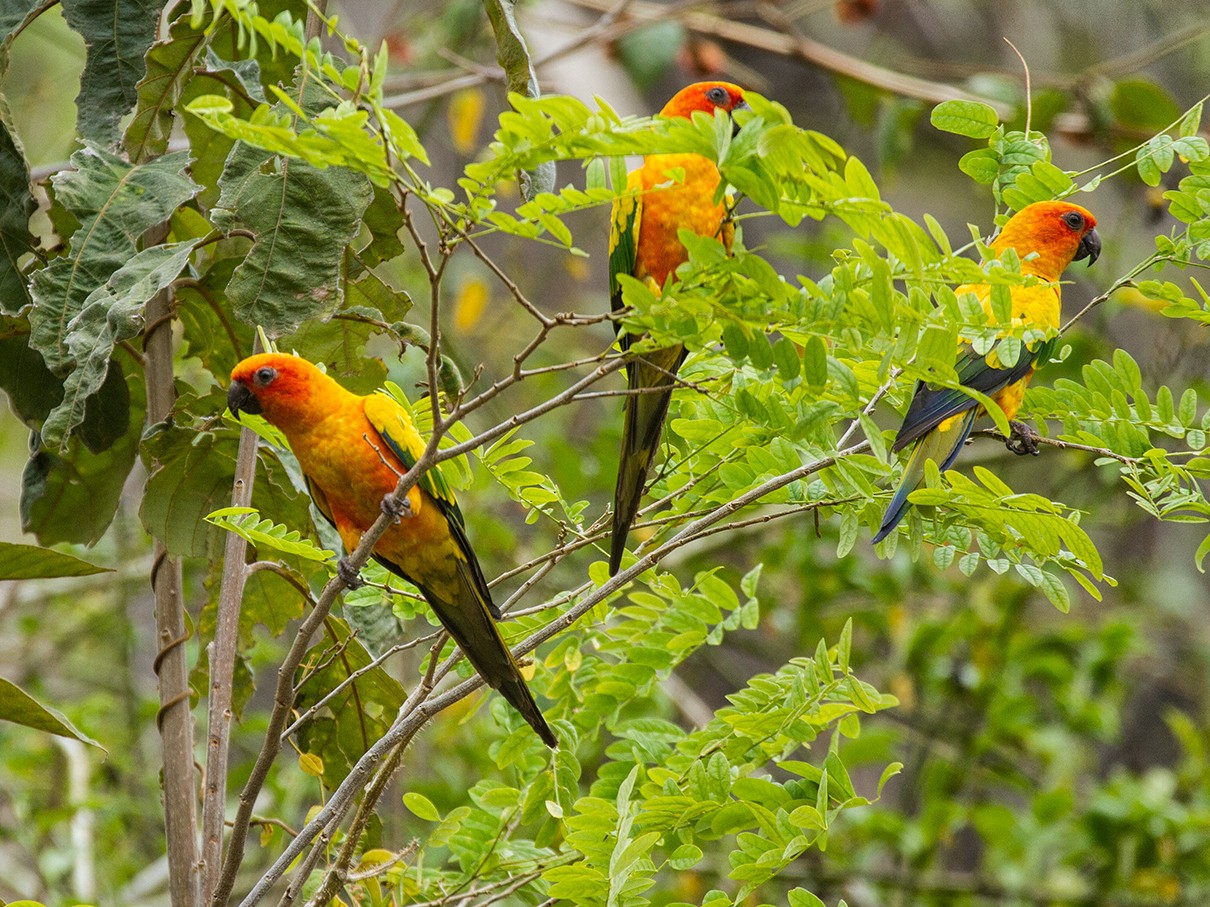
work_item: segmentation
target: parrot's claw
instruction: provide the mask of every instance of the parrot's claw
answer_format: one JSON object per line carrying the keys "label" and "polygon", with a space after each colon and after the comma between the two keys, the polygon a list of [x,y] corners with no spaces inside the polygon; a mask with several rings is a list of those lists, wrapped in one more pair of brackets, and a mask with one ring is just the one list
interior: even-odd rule
{"label": "parrot's claw", "polygon": [[1017,455],[1026,455],[1039,456],[1039,449],[1037,443],[1041,436],[1031,426],[1024,422],[1013,420],[1009,422],[1011,434],[1006,443],[1006,448],[1011,452]]}
{"label": "parrot's claw", "polygon": [[395,504],[391,495],[383,497],[380,506],[381,511],[388,516],[393,518],[396,523],[400,523],[403,518],[412,518],[413,512],[410,500],[406,498],[398,505]]}
{"label": "parrot's claw", "polygon": [[338,575],[348,589],[355,590],[365,585],[365,581],[360,576],[359,571],[353,568],[347,557],[343,557],[338,560],[337,567],[337,571]]}

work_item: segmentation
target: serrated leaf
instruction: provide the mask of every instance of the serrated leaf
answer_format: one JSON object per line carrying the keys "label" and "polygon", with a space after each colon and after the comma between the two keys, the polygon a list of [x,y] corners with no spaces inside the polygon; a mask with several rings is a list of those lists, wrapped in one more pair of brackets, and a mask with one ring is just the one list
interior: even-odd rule
{"label": "serrated leaf", "polygon": [[123,136],[123,146],[132,162],[141,163],[166,152],[173,125],[173,113],[185,85],[192,76],[196,59],[208,46],[207,36],[200,26],[192,26],[190,16],[184,15],[172,24],[168,38],[149,47],[145,57],[145,73],[136,86],[137,102],[134,115]]}
{"label": "serrated leaf", "polygon": [[[156,462],[158,467],[147,480],[139,512],[146,531],[165,542],[170,554],[184,556],[215,557],[222,547],[223,530],[204,520],[206,515],[229,505],[237,444],[237,433],[229,430],[200,433],[187,427],[175,425],[152,430],[143,441],[143,456],[149,462]],[[295,487],[272,452],[261,449],[259,453],[260,474],[254,488],[252,505],[260,512],[270,514],[284,524],[299,528],[309,525],[309,499]],[[215,400],[210,412],[220,411],[220,404]]]}

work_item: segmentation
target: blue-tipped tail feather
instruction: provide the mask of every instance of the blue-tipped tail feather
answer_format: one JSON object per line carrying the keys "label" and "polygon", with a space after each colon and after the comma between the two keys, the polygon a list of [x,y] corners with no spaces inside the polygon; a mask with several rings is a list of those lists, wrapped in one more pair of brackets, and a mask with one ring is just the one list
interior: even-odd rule
{"label": "blue-tipped tail feather", "polygon": [[977,410],[972,407],[960,420],[944,429],[938,428],[931,431],[915,443],[908,460],[901,480],[885,512],[880,528],[873,538],[874,543],[881,542],[894,530],[903,517],[909,505],[908,495],[919,486],[924,474],[924,463],[928,458],[937,463],[941,472],[951,467],[972,429]]}

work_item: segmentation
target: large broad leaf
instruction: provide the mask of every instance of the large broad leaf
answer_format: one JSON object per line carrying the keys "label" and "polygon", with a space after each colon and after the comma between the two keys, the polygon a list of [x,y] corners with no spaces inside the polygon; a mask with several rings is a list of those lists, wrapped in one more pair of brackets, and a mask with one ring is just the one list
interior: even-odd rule
{"label": "large broad leaf", "polygon": [[95,147],[86,147],[71,156],[72,169],[54,177],[56,199],[81,222],[71,239],[69,251],[32,275],[34,306],[30,314],[32,334],[31,345],[41,353],[51,371],[61,375],[71,370],[73,357],[68,345],[69,326],[93,293],[133,258],[144,231],[166,220],[177,207],[191,198],[199,189],[184,172],[189,157],[184,153],[168,154],[148,164],[133,166],[119,157]]}
{"label": "large broad leaf", "polygon": [[140,163],[166,152],[173,124],[174,111],[183,89],[193,75],[197,59],[204,53],[208,42],[204,29],[192,25],[190,16],[184,15],[173,24],[166,40],[154,44],[146,53],[145,74],[137,86],[137,104],[134,116],[124,132],[123,145],[131,161]]}
{"label": "large broad leaf", "polygon": [[[113,384],[123,375],[119,368],[111,367],[111,376],[100,392],[92,397],[86,409],[84,425],[62,453],[48,448],[35,436],[35,446],[23,472],[20,508],[23,531],[34,532],[43,545],[65,542],[93,544],[102,536],[112,520],[124,485],[137,456],[145,409],[145,389],[141,369],[130,369],[124,393]],[[104,437],[121,425],[126,429],[115,442]],[[102,448],[99,453],[89,449],[86,440]]]}
{"label": "large broad leaf", "polygon": [[103,749],[100,744],[77,729],[61,713],[42,705],[22,689],[6,679],[0,678],[0,720],[7,721],[60,736],[75,739],[81,742]]}
{"label": "large broad leaf", "polygon": [[305,358],[326,364],[329,373],[349,389],[359,394],[369,394],[381,387],[387,376],[386,367],[380,359],[366,356],[365,347],[370,336],[382,329],[368,322],[341,315],[327,320],[313,320],[306,323],[297,331],[282,339],[281,349],[296,351]]}
{"label": "large broad leaf", "polygon": [[25,308],[30,302],[29,291],[20,267],[21,259],[33,250],[34,239],[28,228],[28,221],[36,206],[30,190],[28,167],[23,151],[11,127],[6,104],[0,98],[0,313],[15,313]]}
{"label": "large broad leaf", "polygon": [[0,580],[12,580],[83,576],[113,571],[109,568],[95,565],[58,551],[34,546],[0,542]]}
{"label": "large broad leaf", "polygon": [[[217,416],[226,405],[221,390],[204,398],[183,399],[178,404],[178,424],[156,426],[143,442],[143,458],[159,465],[148,480],[139,514],[147,531],[164,542],[171,555],[213,558],[221,556],[226,531],[204,520],[206,515],[230,505],[239,433],[232,427],[221,427],[213,431],[200,431],[185,424],[188,414],[183,410]],[[308,497],[296,487],[276,457],[268,450],[260,451],[260,473],[254,487],[252,506],[274,520],[306,534],[311,524]]]}
{"label": "large broad leaf", "polygon": [[123,266],[113,273],[105,284],[89,294],[80,312],[68,323],[65,336],[69,359],[75,366],[64,382],[64,399],[48,417],[42,428],[43,442],[64,448],[73,430],[83,422],[88,401],[100,388],[110,370],[110,361],[115,345],[136,336],[143,330],[143,313],[146,303],[179,275],[187,263],[197,240],[148,248],[136,254]]}
{"label": "large broad leaf", "polygon": [[144,56],[153,42],[163,3],[158,0],[62,0],[63,14],[69,26],[83,37],[86,45],[86,64],[80,80],[80,90],[77,100],[78,117],[77,126],[80,136],[86,140],[109,144],[117,137],[117,121],[136,103],[138,84],[144,74]]}
{"label": "large broad leaf", "polygon": [[306,321],[332,314],[340,302],[340,281],[345,250],[359,232],[361,217],[372,197],[371,184],[363,175],[336,166],[321,170],[301,161],[271,157],[252,147],[238,144],[229,157],[220,183],[222,191],[213,219],[224,229],[245,229],[257,236],[246,259],[236,270],[226,291],[238,319],[261,325],[272,338],[289,333]]}
{"label": "large broad leaf", "polygon": [[48,370],[41,355],[29,347],[29,328],[24,319],[6,319],[7,323],[0,333],[0,390],[4,391],[14,412],[27,426],[34,427],[41,424],[48,414],[62,400],[62,380]]}
{"label": "large broad leaf", "polygon": [[6,53],[14,32],[34,10],[41,6],[40,0],[6,0],[0,7],[0,35],[4,36],[0,43]]}
{"label": "large broad leaf", "polygon": [[[321,757],[324,765],[323,782],[330,786],[340,781],[365,751],[385,733],[406,696],[404,688],[380,666],[369,671],[335,695],[330,703],[300,729],[298,739],[303,751]],[[368,665],[373,658],[357,638],[350,638],[348,625],[337,617],[324,622],[329,634],[310,651],[298,678],[300,685],[295,707],[300,713],[315,704],[355,671]],[[329,657],[334,645],[342,646],[337,657]],[[308,666],[326,664],[320,670],[308,673]]]}

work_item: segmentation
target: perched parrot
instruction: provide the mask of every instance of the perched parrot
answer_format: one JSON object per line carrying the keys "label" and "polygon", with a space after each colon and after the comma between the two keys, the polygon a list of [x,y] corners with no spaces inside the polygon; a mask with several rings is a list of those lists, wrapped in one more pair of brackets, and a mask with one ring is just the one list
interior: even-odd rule
{"label": "perched parrot", "polygon": [[[269,352],[244,359],[234,369],[226,403],[233,414],[260,414],[284,433],[300,465],[317,508],[336,527],[348,552],[354,551],[364,533],[379,517],[400,476],[419,460],[426,446],[406,410],[387,394],[354,395],[303,358]],[[417,586],[447,631],[489,685],[500,691],[550,748],[558,743],[534,700],[493,619],[501,618],[467,537],[462,513],[439,468],[428,469],[409,492],[404,512],[375,545],[373,557],[387,569]]]}
{"label": "perched parrot", "polygon": [[[682,228],[700,235],[718,237],[729,251],[734,233],[725,201],[714,201],[721,176],[714,162],[696,154],[647,155],[642,165],[629,173],[627,189],[631,194],[614,201],[609,252],[611,302],[615,313],[624,308],[618,276],[623,273],[648,282],[657,294],[679,265],[687,260],[687,253],[677,235]],[[624,424],[615,494],[610,559],[610,575],[617,573],[625,550],[627,534],[638,510],[649,469],[657,453],[677,373],[687,353],[683,346],[677,345],[647,352],[627,364],[628,390],[624,410]],[[742,88],[726,82],[699,82],[682,89],[661,109],[660,116],[689,118],[695,110],[709,113],[747,108]],[[623,350],[628,350],[634,338],[622,332],[620,340]],[[648,388],[661,388],[657,392],[633,393]]]}
{"label": "perched parrot", "polygon": [[[1013,323],[1054,330],[1060,325],[1060,277],[1070,262],[1087,258],[1092,265],[1102,250],[1094,216],[1084,208],[1064,201],[1031,203],[1012,217],[989,245],[996,256],[1012,248],[1021,259],[1021,272],[1048,282],[1028,287],[1011,287]],[[958,390],[919,382],[892,449],[896,452],[914,443],[900,483],[889,504],[873,542],[880,542],[896,528],[908,506],[907,497],[923,479],[925,459],[932,459],[943,472],[950,467],[970,433],[976,417],[986,412],[974,399]],[[1035,368],[1049,353],[1050,343],[1042,343],[1031,349],[1024,348],[1016,365],[998,368],[966,343],[961,343],[955,368],[961,383],[988,396],[1000,406],[1015,431],[1007,446],[1016,454],[1038,453],[1031,429],[1014,421]],[[960,285],[955,293],[976,293],[991,318],[989,285]]]}

